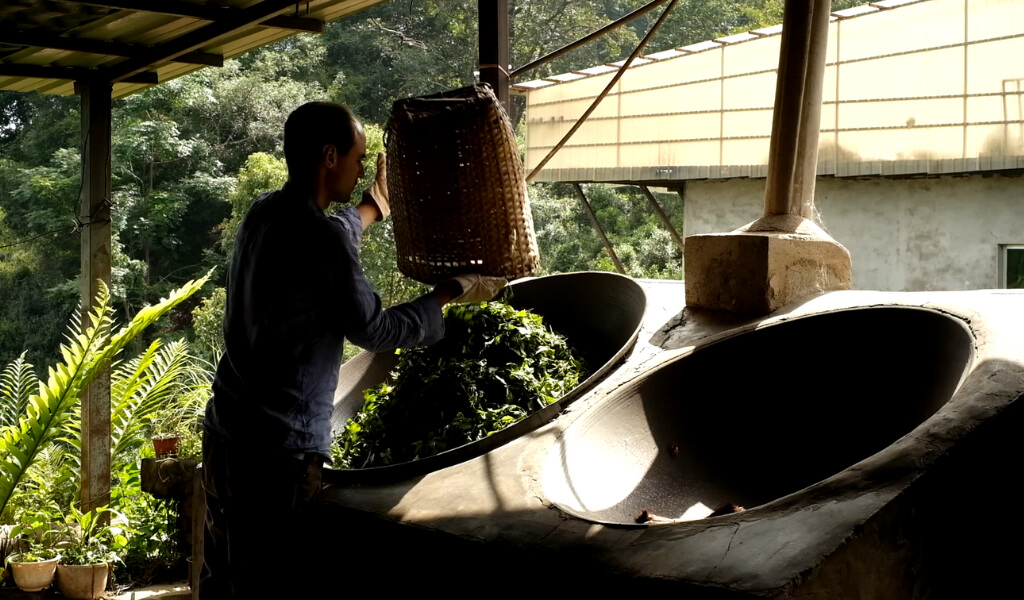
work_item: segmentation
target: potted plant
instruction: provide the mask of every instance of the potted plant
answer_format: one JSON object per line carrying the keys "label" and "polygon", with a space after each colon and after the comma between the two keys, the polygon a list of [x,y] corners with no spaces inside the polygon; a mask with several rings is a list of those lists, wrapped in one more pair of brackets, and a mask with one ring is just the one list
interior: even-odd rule
{"label": "potted plant", "polygon": [[182,435],[176,432],[169,432],[155,435],[151,438],[153,445],[156,458],[163,458],[176,457],[178,453],[178,449]]}
{"label": "potted plant", "polygon": [[36,544],[30,544],[30,550],[10,555],[7,559],[7,564],[15,583],[22,591],[31,592],[39,591],[49,586],[54,580],[55,572],[60,556],[56,550],[43,548]]}
{"label": "potted plant", "polygon": [[40,506],[21,514],[22,523],[11,528],[7,537],[14,541],[11,554],[6,557],[5,564],[13,578],[15,583],[22,591],[31,592],[39,591],[49,586],[54,580],[56,568],[60,555],[53,547],[55,531],[52,527],[53,517],[51,511],[56,506]]}
{"label": "potted plant", "polygon": [[[189,445],[192,437],[199,439],[198,432],[201,427],[204,405],[188,395],[181,397],[181,402],[177,403],[158,417],[154,424],[155,435],[151,437],[156,458],[179,457],[182,451],[181,444]],[[205,398],[205,394],[201,393],[201,397]]]}
{"label": "potted plant", "polygon": [[110,569],[114,561],[120,560],[115,551],[127,545],[127,539],[123,534],[126,529],[113,523],[125,520],[122,514],[105,506],[83,514],[72,506],[65,514],[63,524],[58,531],[63,540],[57,544],[62,556],[56,570],[57,588],[64,597],[73,600],[93,600],[102,597],[106,587]]}

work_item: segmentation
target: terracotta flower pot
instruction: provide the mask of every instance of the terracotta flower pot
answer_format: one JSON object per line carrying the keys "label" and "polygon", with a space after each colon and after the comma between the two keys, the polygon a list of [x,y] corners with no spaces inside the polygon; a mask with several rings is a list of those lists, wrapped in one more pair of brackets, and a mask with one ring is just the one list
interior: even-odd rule
{"label": "terracotta flower pot", "polygon": [[31,592],[42,590],[47,587],[53,582],[57,565],[59,558],[55,558],[44,561],[24,562],[10,561],[9,566],[15,582],[22,591]]}
{"label": "terracotta flower pot", "polygon": [[102,597],[106,588],[110,566],[104,563],[89,565],[58,565],[56,578],[57,588],[62,595],[70,600],[94,600]]}
{"label": "terracotta flower pot", "polygon": [[179,443],[181,438],[177,433],[168,435],[152,438],[155,454],[157,458],[163,458],[177,455]]}

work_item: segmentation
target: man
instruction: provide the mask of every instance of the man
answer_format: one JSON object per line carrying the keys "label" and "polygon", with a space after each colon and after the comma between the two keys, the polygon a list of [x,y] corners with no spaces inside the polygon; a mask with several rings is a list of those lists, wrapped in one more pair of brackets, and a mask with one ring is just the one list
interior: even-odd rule
{"label": "man", "polygon": [[364,171],[365,139],[361,124],[346,107],[327,103],[308,103],[293,111],[285,125],[284,151],[290,179],[282,189],[262,195],[251,206],[238,232],[228,279],[224,326],[225,353],[218,366],[204,425],[204,483],[208,504],[205,566],[200,594],[204,598],[258,598],[266,595],[268,556],[280,550],[316,553],[305,514],[320,488],[322,466],[329,454],[331,413],[345,337],[363,348],[375,351],[435,343],[443,334],[442,306],[450,301],[481,301],[493,297],[505,280],[469,275],[442,282],[430,292],[409,303],[382,310],[381,301],[367,283],[357,257],[363,230],[389,215],[384,156],[378,156],[377,180],[359,204],[331,217],[324,212],[334,202],[347,202]]}

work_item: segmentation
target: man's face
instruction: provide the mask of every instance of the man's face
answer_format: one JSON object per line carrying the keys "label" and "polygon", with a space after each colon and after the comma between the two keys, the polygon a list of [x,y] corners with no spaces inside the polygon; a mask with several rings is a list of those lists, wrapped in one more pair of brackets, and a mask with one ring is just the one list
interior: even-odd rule
{"label": "man's face", "polygon": [[366,145],[366,138],[360,126],[356,132],[353,146],[347,154],[336,153],[337,161],[332,171],[334,182],[334,191],[337,195],[333,200],[334,202],[348,202],[357,183],[364,175],[364,169],[363,164],[365,159]]}

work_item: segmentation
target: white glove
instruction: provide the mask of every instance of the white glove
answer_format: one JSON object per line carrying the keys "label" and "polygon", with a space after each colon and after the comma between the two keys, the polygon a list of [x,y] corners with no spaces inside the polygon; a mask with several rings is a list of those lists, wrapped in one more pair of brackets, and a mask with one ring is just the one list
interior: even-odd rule
{"label": "white glove", "polygon": [[387,186],[386,169],[386,153],[378,153],[376,177],[374,184],[363,193],[363,202],[371,202],[378,208],[378,216],[375,220],[380,221],[390,216],[389,198]]}
{"label": "white glove", "polygon": [[453,279],[459,283],[462,289],[462,294],[452,300],[453,303],[472,303],[483,302],[491,300],[507,283],[506,279],[498,277],[492,277],[475,274],[456,275]]}

